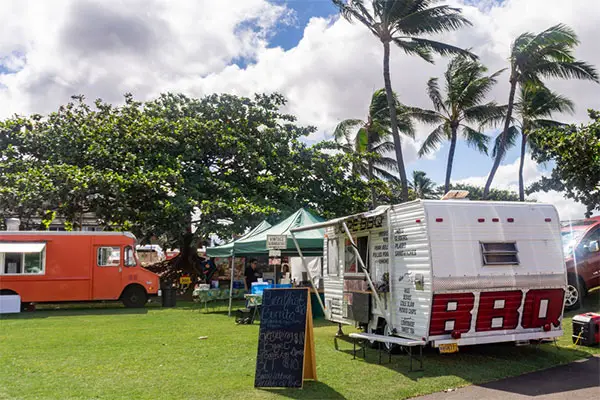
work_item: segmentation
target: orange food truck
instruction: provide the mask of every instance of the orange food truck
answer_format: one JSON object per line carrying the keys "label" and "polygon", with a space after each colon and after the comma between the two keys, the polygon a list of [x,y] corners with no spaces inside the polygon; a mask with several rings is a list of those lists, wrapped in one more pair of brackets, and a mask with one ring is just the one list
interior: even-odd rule
{"label": "orange food truck", "polygon": [[60,232],[38,231],[0,231],[0,296],[20,296],[21,305],[33,303],[108,300],[121,300],[126,307],[143,307],[150,296],[160,295],[159,276],[141,267],[135,252],[136,239],[133,234],[126,232]]}

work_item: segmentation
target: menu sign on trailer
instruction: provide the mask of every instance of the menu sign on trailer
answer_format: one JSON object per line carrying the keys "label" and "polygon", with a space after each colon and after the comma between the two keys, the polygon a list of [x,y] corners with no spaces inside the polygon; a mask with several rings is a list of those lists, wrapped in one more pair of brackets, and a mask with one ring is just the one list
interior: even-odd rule
{"label": "menu sign on trailer", "polygon": [[301,388],[305,379],[317,380],[311,304],[310,299],[310,291],[306,288],[265,289],[263,293],[255,380],[254,387],[280,387]]}

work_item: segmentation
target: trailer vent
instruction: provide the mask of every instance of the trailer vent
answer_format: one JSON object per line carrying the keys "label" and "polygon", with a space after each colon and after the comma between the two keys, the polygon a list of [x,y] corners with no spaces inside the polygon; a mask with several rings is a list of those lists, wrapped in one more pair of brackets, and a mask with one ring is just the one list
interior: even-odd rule
{"label": "trailer vent", "polygon": [[519,265],[518,252],[515,242],[507,242],[501,243],[495,242],[497,243],[480,243],[483,261],[483,265]]}

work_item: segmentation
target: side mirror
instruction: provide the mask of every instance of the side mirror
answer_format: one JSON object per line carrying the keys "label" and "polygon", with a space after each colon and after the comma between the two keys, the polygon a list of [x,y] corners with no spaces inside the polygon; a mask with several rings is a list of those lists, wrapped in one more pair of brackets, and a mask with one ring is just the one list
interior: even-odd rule
{"label": "side mirror", "polygon": [[595,253],[600,251],[600,246],[598,242],[599,241],[593,241],[589,243],[587,248],[590,253]]}

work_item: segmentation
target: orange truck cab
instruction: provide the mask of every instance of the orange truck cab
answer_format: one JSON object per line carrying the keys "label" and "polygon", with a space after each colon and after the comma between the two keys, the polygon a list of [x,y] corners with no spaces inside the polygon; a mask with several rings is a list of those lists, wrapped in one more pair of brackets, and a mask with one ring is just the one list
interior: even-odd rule
{"label": "orange truck cab", "polygon": [[121,300],[126,307],[143,307],[147,302],[149,297],[160,295],[160,287],[159,276],[141,267],[135,252],[136,239],[134,235],[128,232],[59,232],[37,231],[0,231],[0,295],[20,296],[21,304],[108,300]]}

